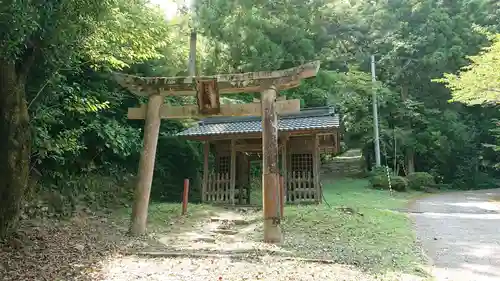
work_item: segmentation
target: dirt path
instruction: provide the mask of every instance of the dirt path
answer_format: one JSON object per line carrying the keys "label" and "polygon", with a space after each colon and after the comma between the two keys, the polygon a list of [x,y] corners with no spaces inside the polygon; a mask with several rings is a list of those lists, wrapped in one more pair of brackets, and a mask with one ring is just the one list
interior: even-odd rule
{"label": "dirt path", "polygon": [[[125,256],[112,259],[104,263],[98,278],[105,281],[146,280],[173,280],[177,281],[188,280],[235,280],[324,280],[333,277],[344,278],[339,280],[371,280],[363,277],[363,273],[345,266],[314,264],[297,261],[286,261],[278,260],[277,256],[283,255],[288,256],[292,254],[283,251],[277,246],[259,242],[254,236],[261,231],[260,212],[252,209],[239,209],[235,210],[223,210],[193,225],[187,224],[171,232],[157,234],[149,244],[137,250],[137,255]],[[214,255],[205,257],[202,255]]]}
{"label": "dirt path", "polygon": [[94,280],[118,281],[135,280],[166,280],[177,281],[190,280],[194,281],[219,280],[268,280],[272,281],[299,280],[346,280],[369,281],[376,280],[393,281],[415,281],[423,279],[418,277],[399,274],[379,276],[373,276],[354,267],[329,263],[313,262],[294,258],[294,254],[278,246],[266,244],[259,241],[262,225],[260,218],[261,212],[253,210],[224,210],[193,225],[186,225],[170,233],[158,233],[154,238],[155,243],[150,243],[137,251],[137,255],[131,255],[112,258],[102,263],[100,271],[96,273]]}
{"label": "dirt path", "polygon": [[[36,219],[24,222],[18,233],[10,239],[0,243],[0,281],[30,280],[123,281],[162,280],[177,281],[264,280],[277,281],[294,280],[419,281],[425,278],[404,274],[400,272],[370,273],[353,266],[336,264],[332,261],[304,259],[301,255],[303,249],[297,250],[286,246],[294,236],[287,236],[285,228],[285,243],[281,246],[261,243],[262,228],[261,211],[252,209],[236,209],[208,208],[193,212],[190,216],[177,217],[162,221],[156,217],[146,237],[135,238],[125,235],[128,223],[119,217],[90,214],[80,214],[69,220],[45,219]],[[167,255],[151,255],[158,252],[167,253]]]}
{"label": "dirt path", "polygon": [[418,200],[413,207],[417,236],[429,256],[432,260],[434,265],[434,274],[437,280],[470,281],[479,281],[500,280],[500,202],[491,202],[492,197],[500,196],[500,189],[489,190],[451,193],[433,196]]}

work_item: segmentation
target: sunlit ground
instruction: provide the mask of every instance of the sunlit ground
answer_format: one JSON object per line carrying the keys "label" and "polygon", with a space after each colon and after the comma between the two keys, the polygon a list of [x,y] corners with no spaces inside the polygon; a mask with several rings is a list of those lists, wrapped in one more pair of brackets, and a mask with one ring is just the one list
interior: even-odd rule
{"label": "sunlit ground", "polygon": [[[388,192],[367,188],[367,180],[343,180],[325,184],[325,197],[329,205],[286,206],[283,224],[284,242],[280,245],[271,245],[260,242],[262,238],[261,211],[257,210],[241,213],[236,210],[221,209],[205,205],[190,205],[190,217],[181,219],[165,220],[165,214],[178,213],[178,206],[170,204],[153,205],[150,214],[150,228],[154,233],[150,235],[159,244],[149,250],[157,254],[185,253],[186,257],[169,257],[133,256],[119,257],[105,262],[101,271],[103,280],[399,280],[426,280],[422,270],[423,256],[416,245],[410,221],[406,214],[393,211],[405,207],[414,194],[395,194],[391,197]],[[231,236],[217,233],[220,224],[209,219],[214,216],[237,220],[247,220],[245,224],[231,227]],[[199,255],[203,253],[223,253],[218,257],[187,257],[188,253]],[[344,212],[337,207],[348,207],[356,210],[354,214]],[[289,260],[296,257],[300,260]]]}
{"label": "sunlit ground", "polygon": [[377,275],[363,272],[353,267],[333,264],[323,264],[276,260],[271,257],[264,257],[259,260],[232,260],[228,258],[206,259],[176,258],[154,258],[124,257],[111,260],[103,265],[101,278],[106,281],[131,280],[169,280],[173,281],[198,280],[202,281],[213,280],[229,280],[233,281],[246,280],[265,280],[276,281],[295,280],[300,281],[315,280],[346,280],[365,281],[372,280],[403,281],[424,280],[420,277],[391,273]]}
{"label": "sunlit ground", "polygon": [[[0,280],[33,280],[37,275],[50,280],[159,280],[318,280],[425,280],[421,267],[424,259],[416,246],[410,222],[406,214],[393,211],[406,205],[412,194],[397,194],[390,196],[388,192],[367,188],[367,180],[345,180],[325,184],[325,198],[330,205],[286,206],[283,224],[284,241],[280,246],[262,243],[261,209],[226,209],[209,205],[189,204],[188,216],[180,216],[180,203],[170,204],[153,204],[149,211],[148,235],[140,238],[126,236],[131,210],[124,210],[107,217],[89,215],[66,222],[40,222],[35,231],[28,225],[26,231],[31,231],[21,250],[13,250],[9,244],[5,246],[0,255],[10,262],[0,269]],[[157,257],[137,255],[145,251],[156,252],[160,251],[173,252],[182,256],[170,257]],[[245,222],[240,224],[224,226],[222,222],[213,221],[213,217]],[[204,253],[218,254],[218,257],[193,257],[188,255]],[[348,213],[338,207],[350,207],[355,213]]]}

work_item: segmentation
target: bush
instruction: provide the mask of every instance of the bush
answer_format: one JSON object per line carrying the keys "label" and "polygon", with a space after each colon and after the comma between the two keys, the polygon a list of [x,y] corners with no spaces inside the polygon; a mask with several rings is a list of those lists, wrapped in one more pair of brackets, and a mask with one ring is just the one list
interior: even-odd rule
{"label": "bush", "polygon": [[370,179],[370,184],[371,182],[372,187],[379,189],[384,189],[388,188],[388,185],[387,176],[381,175],[372,175]]}
{"label": "bush", "polygon": [[424,190],[429,187],[432,187],[435,183],[434,177],[430,174],[425,172],[417,172],[415,173],[409,174],[407,177],[408,183],[408,187],[413,190]]}
{"label": "bush", "polygon": [[[389,188],[389,183],[386,173],[385,175],[379,174],[371,177],[370,180],[372,187],[377,189],[381,189],[388,190]],[[404,177],[396,176],[390,176],[391,186],[392,189],[396,191],[403,192],[407,190],[408,186],[408,182]]]}
{"label": "bush", "polygon": [[474,180],[474,186],[469,189],[473,189],[479,190],[483,189],[492,189],[499,188],[500,186],[500,180],[496,179],[489,175],[485,173],[478,173],[478,174]]}
{"label": "bush", "polygon": [[399,176],[391,176],[391,185],[394,190],[401,192],[407,191],[408,187],[408,181],[406,178]]}
{"label": "bush", "polygon": [[[371,177],[378,176],[383,176],[387,177],[387,167],[382,166],[380,167],[376,167],[372,169],[369,173],[370,178]],[[389,167],[389,172],[391,175],[392,171]]]}
{"label": "bush", "polygon": [[201,143],[187,141],[181,138],[175,137],[163,136],[159,138],[153,182],[151,192],[151,200],[158,202],[180,202],[182,199],[184,179],[190,179],[189,202],[197,202],[201,201],[202,172],[203,170],[203,156]]}
{"label": "bush", "polygon": [[92,211],[101,212],[109,210],[117,207],[128,206],[132,200],[135,180],[135,176],[120,170],[114,169],[115,175],[112,175],[95,171],[84,175],[72,174],[66,174],[61,177],[47,177],[37,182],[32,182],[33,193],[26,200],[23,216],[28,218],[35,217],[65,217],[73,215],[74,213],[84,209]]}
{"label": "bush", "polygon": [[431,188],[439,190],[451,190],[453,186],[450,184],[440,183],[436,183],[431,186]]}

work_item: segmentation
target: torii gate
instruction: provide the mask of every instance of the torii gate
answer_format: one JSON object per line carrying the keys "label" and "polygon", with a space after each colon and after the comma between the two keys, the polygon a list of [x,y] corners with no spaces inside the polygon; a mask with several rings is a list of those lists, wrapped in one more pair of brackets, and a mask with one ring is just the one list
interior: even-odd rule
{"label": "torii gate", "polygon": [[[210,76],[166,77],[140,77],[118,73],[114,74],[116,81],[136,95],[149,97],[148,103],[138,108],[128,108],[128,119],[145,119],[144,136],[144,145],[140,160],[138,172],[138,181],[136,187],[130,229],[131,235],[141,235],[145,233],[149,200],[154,168],[156,150],[161,119],[175,119],[200,118],[208,116],[262,116],[263,172],[262,170],[263,192],[264,234],[264,242],[280,242],[282,238],[279,219],[279,195],[277,197],[279,186],[278,149],[278,129],[277,114],[291,113],[300,111],[300,100],[277,100],[277,91],[298,87],[302,79],[316,76],[320,65],[319,60],[286,70],[255,72],[236,74],[226,74]],[[261,92],[261,99],[260,103],[220,105],[220,94],[239,93],[254,93]],[[164,96],[197,96],[197,105],[173,106],[164,103]]]}

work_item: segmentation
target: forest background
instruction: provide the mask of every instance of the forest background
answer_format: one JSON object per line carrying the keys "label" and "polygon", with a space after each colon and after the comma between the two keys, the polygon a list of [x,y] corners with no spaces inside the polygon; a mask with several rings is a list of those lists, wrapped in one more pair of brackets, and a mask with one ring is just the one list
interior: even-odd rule
{"label": "forest background", "polygon": [[[499,141],[500,43],[500,2],[493,0],[307,0],[251,1],[199,0],[191,7],[181,5],[177,14],[166,19],[165,11],[145,0],[80,0],[62,1],[53,0],[40,2],[24,1],[0,2],[0,187],[0,237],[15,229],[18,219],[43,213],[60,216],[70,215],[81,207],[99,209],[130,202],[142,141],[142,122],[126,120],[127,108],[145,102],[118,86],[109,74],[114,71],[146,76],[186,76],[190,33],[194,28],[198,34],[196,73],[209,74],[284,69],[312,60],[321,60],[321,69],[317,77],[304,82],[300,87],[280,93],[288,97],[301,99],[302,107],[333,105],[342,118],[344,133],[342,149],[361,148],[370,168],[374,160],[372,129],[370,55],[375,54],[377,62],[377,82],[375,88],[378,97],[382,162],[396,174],[405,175],[416,171],[432,173],[437,182],[453,189],[473,189],[497,187],[500,167]],[[173,136],[193,122],[162,121],[152,192],[152,200],[175,201],[180,199],[184,177],[194,181],[191,200],[199,200],[197,189],[202,167],[201,145]],[[224,98],[223,103],[250,102],[253,96],[241,94]],[[193,98],[168,98],[171,104],[196,103]]]}

